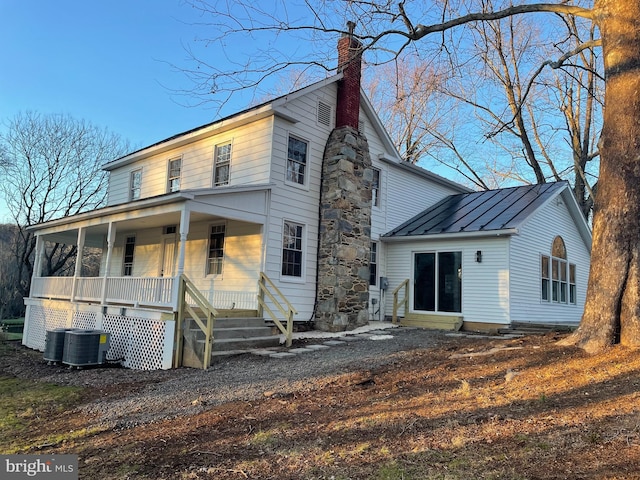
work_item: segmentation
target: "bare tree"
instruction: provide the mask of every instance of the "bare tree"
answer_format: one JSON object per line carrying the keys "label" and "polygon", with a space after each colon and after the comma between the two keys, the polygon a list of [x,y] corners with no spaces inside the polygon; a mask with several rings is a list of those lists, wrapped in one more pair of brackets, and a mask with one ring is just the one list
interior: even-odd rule
{"label": "bare tree", "polygon": [[18,240],[18,230],[17,226],[8,224],[0,224],[0,320],[20,316],[24,310],[23,300],[17,288],[18,282],[18,269],[13,255],[15,242]]}
{"label": "bare tree", "polygon": [[[577,23],[575,18],[555,17],[558,36],[563,40],[551,44],[546,38],[551,26],[546,24],[543,32],[530,16],[513,16],[498,21],[477,23],[468,27],[472,41],[456,55],[458,67],[442,84],[445,93],[457,101],[461,111],[468,110],[467,118],[473,118],[481,130],[480,135],[504,153],[503,157],[512,163],[498,162],[494,165],[474,163],[475,171],[503,179],[527,183],[543,183],[547,181],[569,180],[585,217],[589,217],[593,201],[591,185],[595,179],[593,164],[597,164],[598,153],[596,143],[600,133],[601,111],[601,76],[597,73],[598,59],[593,49],[584,50],[564,61],[553,61],[555,69],[544,68],[550,58],[561,54],[560,49],[571,50],[582,44],[581,35],[586,35],[588,42],[594,42],[593,30]],[[446,142],[453,146],[461,140],[453,137],[445,137]]]}
{"label": "bare tree", "polygon": [[[414,4],[352,0],[348,2],[305,2],[306,12],[293,11],[290,2],[270,2],[267,7],[247,2],[218,2],[194,1],[193,6],[201,9],[204,15],[211,13],[217,35],[209,41],[223,44],[233,41],[235,36],[260,40],[268,35],[275,40],[266,44],[269,48],[250,52],[252,60],[238,61],[237,68],[208,70],[203,62],[196,80],[210,93],[224,94],[223,101],[236,90],[258,86],[267,77],[291,65],[330,70],[326,48],[310,61],[309,50],[282,56],[282,39],[322,40],[333,45],[338,34],[346,33],[340,25],[346,19],[359,19],[359,38],[369,53],[369,61],[374,64],[391,61],[408,48],[420,49],[424,54],[446,52],[454,61],[459,39],[469,32],[471,26],[524,14],[531,15],[547,14],[540,21],[559,15],[568,18],[580,18],[591,22],[600,33],[605,76],[605,106],[600,143],[600,168],[597,196],[594,203],[592,261],[585,309],[581,325],[570,340],[589,351],[598,351],[612,344],[640,345],[640,198],[640,116],[640,101],[637,94],[640,88],[640,3],[630,0],[595,0],[592,9],[564,2],[494,5],[492,9],[484,8],[487,3],[459,2],[435,2],[428,8]],[[588,41],[545,63],[545,68],[558,66],[598,43]]]}
{"label": "bare tree", "polygon": [[[2,189],[6,203],[18,229],[18,239],[15,243],[15,257],[18,267],[18,289],[23,296],[28,296],[33,267],[33,257],[35,246],[35,236],[27,227],[57,218],[92,210],[103,205],[106,198],[106,173],[101,168],[103,164],[126,153],[129,146],[116,135],[85,122],[62,115],[45,115],[30,112],[19,114],[7,123],[6,133],[0,136],[0,171],[3,178]],[[54,243],[47,245],[43,275],[63,275],[68,271],[76,256],[76,247]]]}

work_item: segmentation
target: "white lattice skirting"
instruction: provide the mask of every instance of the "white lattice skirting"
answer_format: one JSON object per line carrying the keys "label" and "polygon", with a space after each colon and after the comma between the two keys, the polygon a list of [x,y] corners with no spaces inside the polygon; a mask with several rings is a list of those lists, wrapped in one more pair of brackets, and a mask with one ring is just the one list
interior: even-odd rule
{"label": "white lattice skirting", "polygon": [[34,304],[28,305],[23,338],[23,345],[41,351],[45,349],[46,331],[61,328],[101,329],[111,334],[110,347],[107,353],[107,360],[121,361],[122,365],[128,368],[146,370],[168,369],[172,368],[172,363],[175,322],[171,320],[164,320],[157,318],[144,318],[151,316],[146,312],[139,311],[140,315],[135,315],[135,310],[127,309],[126,315],[104,313],[99,309],[78,310],[67,304],[61,303],[54,305],[44,305]]}

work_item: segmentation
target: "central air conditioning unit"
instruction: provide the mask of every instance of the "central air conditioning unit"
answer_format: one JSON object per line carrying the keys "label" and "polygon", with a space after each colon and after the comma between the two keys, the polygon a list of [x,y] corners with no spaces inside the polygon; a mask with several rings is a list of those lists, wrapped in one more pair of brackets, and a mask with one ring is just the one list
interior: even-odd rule
{"label": "central air conditioning unit", "polygon": [[73,328],[57,328],[53,330],[46,331],[45,344],[45,348],[43,358],[50,363],[57,363],[62,361],[63,357],[64,345],[66,332],[77,330]]}
{"label": "central air conditioning unit", "polygon": [[106,355],[109,348],[110,340],[110,333],[100,330],[74,330],[66,332],[65,337],[62,363],[66,364],[72,367],[82,367],[102,364],[106,362]]}

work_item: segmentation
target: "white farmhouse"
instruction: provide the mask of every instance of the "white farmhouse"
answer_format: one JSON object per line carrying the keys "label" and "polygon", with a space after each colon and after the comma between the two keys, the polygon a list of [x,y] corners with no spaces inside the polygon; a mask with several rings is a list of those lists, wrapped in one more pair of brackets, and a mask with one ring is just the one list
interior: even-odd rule
{"label": "white farmhouse", "polygon": [[[360,48],[353,38],[346,36],[339,41],[339,67],[336,75],[229,117],[174,136],[110,162],[103,167],[109,172],[108,201],[105,208],[33,226],[37,241],[34,275],[27,307],[23,344],[44,351],[46,332],[58,328],[102,329],[112,336],[107,358],[120,360],[129,368],[158,369],[184,365],[207,367],[213,351],[247,345],[268,345],[278,341],[273,324],[288,338],[295,322],[332,331],[350,329],[371,320],[382,320],[394,313],[393,292],[406,291],[404,319],[452,317],[447,327],[491,328],[517,321],[579,321],[588,271],[590,234],[578,217],[565,184],[553,184],[547,196],[530,187],[534,212],[489,234],[479,226],[467,235],[429,230],[417,236],[408,229],[428,206],[474,194],[469,189],[403,161],[360,87]],[[79,256],[73,277],[41,277],[43,252],[51,242],[78,246]],[[100,276],[83,276],[81,255],[88,248],[102,249]],[[553,242],[562,236],[564,251]],[[432,285],[421,274],[435,275]]]}

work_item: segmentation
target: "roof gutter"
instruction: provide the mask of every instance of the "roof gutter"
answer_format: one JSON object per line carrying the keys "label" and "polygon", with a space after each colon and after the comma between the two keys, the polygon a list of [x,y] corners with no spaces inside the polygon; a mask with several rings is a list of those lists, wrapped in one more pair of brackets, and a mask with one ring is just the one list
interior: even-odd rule
{"label": "roof gutter", "polygon": [[486,238],[494,238],[520,234],[518,228],[512,228],[508,229],[486,231],[464,232],[446,233],[419,235],[391,236],[381,236],[380,241],[387,243],[394,243],[418,241],[433,241],[459,239]]}

